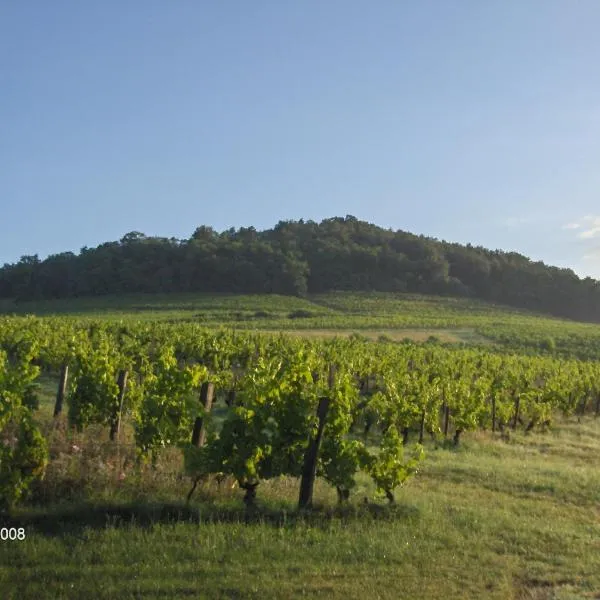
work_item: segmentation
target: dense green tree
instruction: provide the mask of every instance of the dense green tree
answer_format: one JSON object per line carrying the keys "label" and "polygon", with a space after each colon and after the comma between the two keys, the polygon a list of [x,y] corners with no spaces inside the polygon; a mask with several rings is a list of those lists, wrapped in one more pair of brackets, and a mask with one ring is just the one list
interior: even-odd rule
{"label": "dense green tree", "polygon": [[95,248],[82,248],[79,254],[65,252],[40,260],[38,256],[23,256],[16,264],[5,264],[0,270],[0,296],[19,300],[139,292],[193,292],[270,293],[297,295],[337,290],[413,292],[471,297],[576,319],[600,321],[600,282],[587,278],[582,280],[571,270],[548,266],[516,253],[444,242],[406,232],[381,228],[348,215],[321,221],[281,221],[271,229],[258,231],[253,227],[231,228],[219,234],[210,226],[198,226],[188,240],[147,236],[137,231],[129,232],[118,241],[104,243]]}

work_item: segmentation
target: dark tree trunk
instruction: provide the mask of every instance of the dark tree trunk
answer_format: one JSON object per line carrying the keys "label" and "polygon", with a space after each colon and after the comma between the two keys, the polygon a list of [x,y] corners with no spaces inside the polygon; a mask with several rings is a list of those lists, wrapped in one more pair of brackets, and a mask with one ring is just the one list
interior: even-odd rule
{"label": "dark tree trunk", "polygon": [[255,506],[256,500],[256,496],[257,494],[256,489],[259,484],[258,482],[256,483],[247,483],[240,486],[241,488],[245,490],[245,494],[243,500],[243,501],[247,507],[251,507]]}
{"label": "dark tree trunk", "polygon": [[516,429],[519,418],[520,398],[517,394],[516,400],[515,398],[514,412],[514,416],[513,420],[512,429],[514,430]]}
{"label": "dark tree trunk", "polygon": [[424,441],[425,425],[426,414],[425,410],[423,410],[420,423],[419,435],[419,439],[418,443],[422,445]]}
{"label": "dark tree trunk", "polygon": [[196,477],[195,476],[192,487],[189,492],[186,499],[186,507],[190,502],[193,494],[201,478],[200,476]]}
{"label": "dark tree trunk", "polygon": [[461,429],[457,429],[455,432],[453,440],[455,446],[458,446],[460,438],[462,431]]}
{"label": "dark tree trunk", "polygon": [[372,427],[373,421],[372,417],[368,414],[365,418],[365,423],[364,430],[363,434],[365,439],[366,439]]}
{"label": "dark tree trunk", "polygon": [[339,504],[342,504],[348,501],[350,493],[350,490],[336,486],[336,490]]}
{"label": "dark tree trunk", "polygon": [[447,438],[448,434],[449,426],[450,408],[446,403],[444,406],[444,418],[443,433],[445,438]]}
{"label": "dark tree trunk", "polygon": [[232,407],[235,405],[236,395],[236,390],[232,389],[228,392],[226,403],[228,407]]}

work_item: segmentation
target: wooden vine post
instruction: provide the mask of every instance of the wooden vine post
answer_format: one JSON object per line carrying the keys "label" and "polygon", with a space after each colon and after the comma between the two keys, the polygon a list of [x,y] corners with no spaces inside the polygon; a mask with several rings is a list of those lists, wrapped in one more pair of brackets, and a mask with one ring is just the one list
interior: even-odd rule
{"label": "wooden vine post", "polygon": [[419,432],[419,438],[418,442],[419,444],[423,444],[424,440],[425,426],[426,416],[426,412],[427,411],[423,410],[421,416]]}
{"label": "wooden vine post", "polygon": [[583,397],[582,401],[580,405],[580,416],[584,416],[586,412],[589,396],[589,392],[586,392]]}
{"label": "wooden vine post", "polygon": [[[197,416],[194,424],[191,441],[192,445],[199,448],[205,445],[206,439],[206,424],[203,416]],[[214,384],[210,382],[206,382],[202,384],[200,395],[200,400],[206,413],[211,412],[214,395]]]}
{"label": "wooden vine post", "polygon": [[64,363],[61,368],[60,377],[54,410],[54,417],[57,417],[61,414],[64,401],[66,394],[67,385],[69,368],[67,363]]}
{"label": "wooden vine post", "polygon": [[[330,398],[326,397],[322,397],[319,401],[317,412],[318,425],[316,435],[309,438],[308,446],[305,454],[299,496],[299,508],[309,508],[312,504],[315,478],[319,451],[321,443],[327,415],[330,404]],[[330,389],[334,387],[335,367],[331,366],[329,370],[329,379],[328,384]]]}
{"label": "wooden vine post", "polygon": [[117,383],[119,391],[118,396],[118,411],[114,416],[111,423],[110,434],[110,440],[113,441],[118,437],[121,427],[121,422],[125,393],[127,384],[128,374],[128,370],[120,370],[117,379]]}
{"label": "wooden vine post", "polygon": [[443,412],[444,416],[443,433],[445,438],[447,438],[448,434],[449,427],[450,409],[449,404],[445,403]]}
{"label": "wooden vine post", "polygon": [[235,406],[236,398],[236,390],[231,388],[228,392],[227,396],[226,403],[228,407],[232,407]]}
{"label": "wooden vine post", "polygon": [[[192,446],[199,448],[204,446],[206,442],[206,423],[203,416],[197,416],[194,424],[191,441]],[[206,382],[201,385],[200,400],[206,413],[210,412],[212,408],[214,395],[214,384],[210,382]],[[187,496],[186,504],[189,505],[193,494],[198,484],[206,475],[197,475],[194,478],[192,487]]]}
{"label": "wooden vine post", "polygon": [[514,397],[515,395],[514,412],[513,418],[512,429],[515,430],[516,429],[519,418],[520,400],[520,396],[515,390]]}

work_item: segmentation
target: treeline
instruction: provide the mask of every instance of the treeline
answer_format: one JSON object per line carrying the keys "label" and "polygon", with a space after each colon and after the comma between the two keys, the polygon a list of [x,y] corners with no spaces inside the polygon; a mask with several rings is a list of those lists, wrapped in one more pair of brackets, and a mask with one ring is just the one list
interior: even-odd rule
{"label": "treeline", "polygon": [[4,265],[0,270],[0,297],[24,300],[144,292],[187,292],[270,293],[300,295],[338,290],[357,291],[392,291],[470,297],[580,320],[600,321],[600,282],[589,278],[581,279],[571,270],[548,266],[519,254],[449,243],[401,231],[392,231],[348,216],[327,219],[319,223],[311,221],[281,221],[272,229],[258,231],[252,227],[226,230],[220,233],[207,226],[198,227],[189,239],[150,237],[138,232],[128,233],[119,241],[105,243],[95,248],[82,248],[79,254],[68,252],[52,255],[42,261],[36,256],[23,256],[18,263]]}

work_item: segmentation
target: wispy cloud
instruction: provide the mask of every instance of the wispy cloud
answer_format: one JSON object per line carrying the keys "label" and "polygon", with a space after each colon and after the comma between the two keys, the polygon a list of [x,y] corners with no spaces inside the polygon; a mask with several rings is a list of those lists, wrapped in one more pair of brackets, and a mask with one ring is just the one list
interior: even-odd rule
{"label": "wispy cloud", "polygon": [[572,241],[580,254],[581,259],[585,265],[584,270],[593,277],[600,280],[600,246],[598,242],[600,238],[600,216],[594,215],[586,215],[586,216],[563,225],[561,229],[571,231],[573,236]]}
{"label": "wispy cloud", "polygon": [[597,237],[600,233],[600,217],[596,216],[584,216],[583,231],[578,233],[578,237],[582,239],[589,239]]}
{"label": "wispy cloud", "polygon": [[589,215],[576,222],[569,223],[563,226],[563,229],[570,230],[578,230],[577,237],[584,240],[596,238],[600,236],[600,216]]}
{"label": "wispy cloud", "polygon": [[600,224],[598,225],[593,227],[587,230],[581,232],[577,235],[582,239],[589,239],[597,237],[600,233]]}

